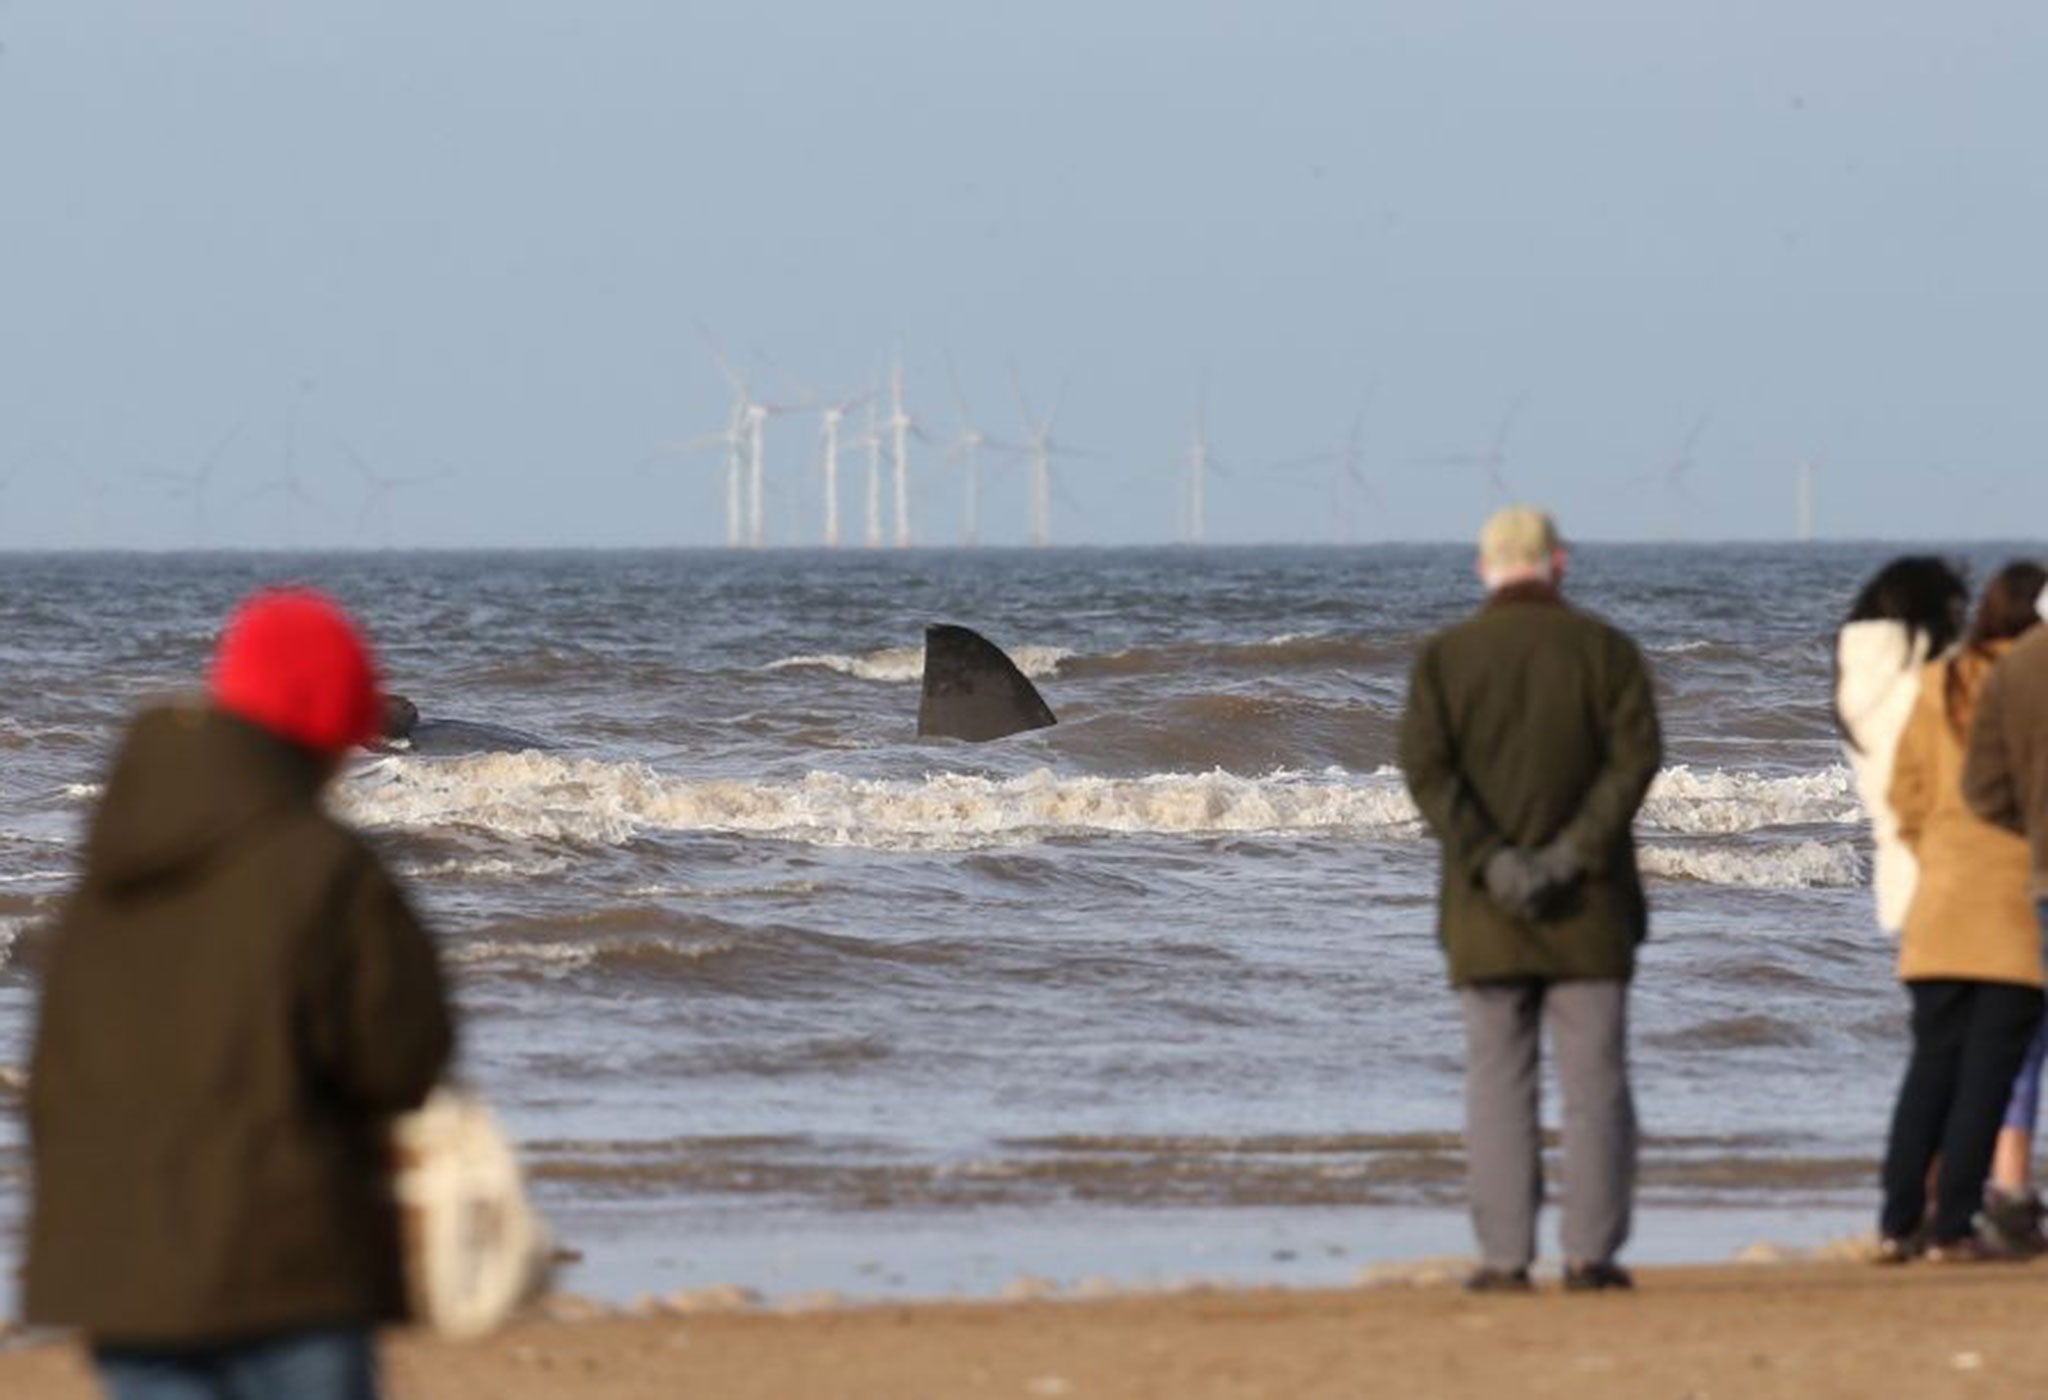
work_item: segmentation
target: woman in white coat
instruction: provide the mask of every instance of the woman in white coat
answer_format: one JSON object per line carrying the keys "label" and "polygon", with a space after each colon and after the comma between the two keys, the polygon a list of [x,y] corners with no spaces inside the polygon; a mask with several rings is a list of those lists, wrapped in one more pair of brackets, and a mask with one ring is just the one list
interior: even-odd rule
{"label": "woman in white coat", "polygon": [[1960,636],[1968,610],[1968,586],[1954,567],[1933,556],[1906,556],[1889,562],[1860,590],[1836,639],[1834,713],[1856,786],[1872,825],[1874,890],[1878,925],[1896,935],[1903,928],[1918,876],[1913,858],[1899,838],[1898,822],[1889,800],[1896,747],[1917,702],[1922,665],[1947,653]]}

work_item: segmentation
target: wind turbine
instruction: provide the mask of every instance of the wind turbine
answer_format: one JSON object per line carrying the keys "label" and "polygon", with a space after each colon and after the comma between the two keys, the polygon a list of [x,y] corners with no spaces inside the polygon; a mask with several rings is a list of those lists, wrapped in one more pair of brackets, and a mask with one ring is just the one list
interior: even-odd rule
{"label": "wind turbine", "polygon": [[1710,421],[1711,414],[1701,413],[1694,420],[1674,452],[1657,472],[1634,478],[1637,482],[1650,481],[1660,482],[1671,499],[1672,518],[1671,533],[1674,537],[1684,534],[1683,523],[1687,507],[1695,503],[1697,499],[1688,485],[1697,464],[1695,456],[1696,447]]}
{"label": "wind turbine", "polygon": [[837,548],[841,542],[839,499],[839,456],[841,444],[841,425],[847,413],[864,402],[871,403],[873,397],[870,393],[826,404],[820,408],[820,459],[823,477],[824,503],[824,542],[827,548]]}
{"label": "wind turbine", "polygon": [[208,539],[208,497],[214,475],[224,455],[246,429],[246,420],[237,424],[218,440],[196,468],[188,471],[153,470],[136,473],[139,477],[164,483],[166,492],[174,499],[189,501],[193,509],[194,543],[202,547]]}
{"label": "wind turbine", "polygon": [[864,542],[868,548],[877,549],[884,545],[882,468],[881,459],[883,444],[878,405],[871,402],[868,408],[864,443],[867,457]]}
{"label": "wind turbine", "polygon": [[336,439],[336,443],[361,479],[363,486],[363,497],[356,524],[356,537],[361,540],[374,517],[388,527],[390,523],[389,501],[395,492],[447,479],[452,473],[444,470],[420,475],[395,477],[383,475],[374,470],[351,444],[344,440]]}
{"label": "wind turbine", "polygon": [[1056,423],[1065,386],[1064,380],[1042,421],[1034,413],[1025,394],[1015,361],[1010,364],[1010,376],[1025,430],[1019,450],[1029,463],[1030,541],[1033,547],[1045,547],[1050,543],[1052,479],[1052,460],[1056,457],[1085,457],[1089,454],[1062,444],[1055,437]]}
{"label": "wind turbine", "polygon": [[1332,466],[1330,493],[1336,539],[1348,543],[1356,540],[1357,499],[1376,500],[1378,496],[1364,470],[1364,432],[1366,418],[1377,389],[1376,385],[1368,387],[1355,412],[1344,441],[1337,451],[1315,453],[1280,463],[1281,470],[1314,465]]}
{"label": "wind turbine", "polygon": [[1185,464],[1186,542],[1199,545],[1205,541],[1205,497],[1207,480],[1211,472],[1223,471],[1210,449],[1206,426],[1207,379],[1205,375],[1198,391],[1193,430]]}
{"label": "wind turbine", "polygon": [[1815,540],[1815,519],[1818,476],[1820,472],[1820,463],[1811,457],[1802,461],[1797,468],[1796,488],[1797,510],[1797,539],[1804,544]]}
{"label": "wind turbine", "polygon": [[1517,395],[1500,419],[1486,446],[1478,452],[1446,454],[1425,460],[1429,464],[1445,466],[1477,468],[1483,471],[1490,499],[1496,505],[1506,503],[1511,489],[1505,475],[1507,440],[1527,400],[1527,392]]}
{"label": "wind turbine", "polygon": [[743,541],[743,490],[745,431],[745,397],[737,397],[729,411],[725,429],[719,433],[706,434],[677,443],[663,445],[667,450],[688,454],[712,446],[723,446],[725,450],[725,490],[726,544],[728,548],[739,548]]}
{"label": "wind turbine", "polygon": [[925,440],[926,434],[905,407],[903,358],[900,346],[890,372],[890,413],[885,425],[890,437],[894,502],[894,545],[900,549],[909,546],[912,540],[910,513],[908,438],[913,435]]}
{"label": "wind turbine", "polygon": [[948,460],[960,462],[963,474],[964,516],[963,543],[970,547],[980,544],[981,450],[1006,450],[1005,445],[989,438],[974,422],[973,415],[959,380],[956,365],[948,355],[948,376],[960,425],[958,433],[946,453]]}
{"label": "wind turbine", "polygon": [[284,449],[284,465],[278,475],[260,483],[241,499],[250,500],[274,494],[281,496],[284,508],[286,540],[289,545],[297,545],[297,507],[302,504],[317,510],[323,509],[320,502],[307,488],[297,465],[297,441],[300,406],[309,387],[302,382],[288,412]]}
{"label": "wind turbine", "polygon": [[[801,405],[770,404],[753,398],[750,380],[733,367],[708,329],[700,325],[699,330],[715,363],[733,391],[734,401],[726,436],[709,439],[728,442],[733,455],[729,462],[729,471],[743,453],[746,478],[746,543],[754,549],[765,546],[765,425],[770,417],[800,411]],[[729,494],[729,530],[736,513]]]}

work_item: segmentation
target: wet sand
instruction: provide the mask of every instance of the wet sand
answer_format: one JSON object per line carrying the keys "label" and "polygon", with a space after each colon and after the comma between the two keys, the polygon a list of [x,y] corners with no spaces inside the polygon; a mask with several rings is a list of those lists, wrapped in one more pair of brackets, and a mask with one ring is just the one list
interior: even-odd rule
{"label": "wet sand", "polygon": [[[1861,1263],[1800,1264],[1645,1269],[1635,1295],[1561,1295],[1553,1285],[1534,1297],[1470,1298],[1449,1284],[1303,1292],[1253,1291],[1066,1301],[885,1305],[790,1313],[767,1311],[523,1323],[481,1344],[458,1346],[413,1336],[395,1337],[385,1351],[390,1400],[533,1400],[561,1396],[640,1400],[696,1395],[745,1400],[835,1397],[906,1400],[963,1396],[1195,1398],[1517,1395],[1624,1396],[1980,1396],[2048,1393],[2048,1264],[1879,1268]],[[0,1394],[15,1400],[83,1400],[92,1393],[76,1351],[52,1344],[0,1356]]]}

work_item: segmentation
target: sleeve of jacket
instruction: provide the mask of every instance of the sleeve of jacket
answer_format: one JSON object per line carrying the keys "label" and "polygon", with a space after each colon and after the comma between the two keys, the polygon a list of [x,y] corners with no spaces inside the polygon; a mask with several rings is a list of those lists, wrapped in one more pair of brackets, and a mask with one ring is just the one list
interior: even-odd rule
{"label": "sleeve of jacket", "polygon": [[1446,862],[1477,882],[1488,858],[1507,843],[1459,770],[1457,741],[1451,730],[1439,673],[1437,649],[1433,644],[1421,650],[1413,670],[1399,737],[1399,760],[1409,791],[1429,826],[1443,844]]}
{"label": "sleeve of jacket", "polygon": [[2015,782],[2013,761],[2008,746],[2001,667],[1993,666],[1979,694],[1968,739],[1962,782],[1964,801],[1980,819],[2014,832],[2024,833],[2024,816]]}
{"label": "sleeve of jacket", "polygon": [[312,1055],[326,1078],[343,1096],[371,1113],[399,1113],[417,1107],[444,1074],[453,1053],[454,1033],[451,1010],[435,945],[396,886],[370,852],[358,849],[346,875],[331,939],[308,996]]}
{"label": "sleeve of jacket", "polygon": [[1589,868],[1601,869],[1614,847],[1624,838],[1662,762],[1661,734],[1650,673],[1637,648],[1617,632],[1608,635],[1610,677],[1604,713],[1598,717],[1605,747],[1601,768],[1572,819],[1558,835]]}
{"label": "sleeve of jacket", "polygon": [[1894,756],[1892,777],[1886,799],[1897,822],[1900,839],[1910,849],[1916,850],[1934,804],[1933,747],[1939,737],[1941,687],[1930,683],[1930,678],[1924,680],[1912,714],[1901,734]]}

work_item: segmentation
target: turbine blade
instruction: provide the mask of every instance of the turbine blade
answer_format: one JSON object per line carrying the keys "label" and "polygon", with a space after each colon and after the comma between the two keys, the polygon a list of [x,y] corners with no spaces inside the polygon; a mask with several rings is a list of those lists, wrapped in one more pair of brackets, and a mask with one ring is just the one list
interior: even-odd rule
{"label": "turbine blade", "polygon": [[1038,433],[1038,425],[1024,390],[1018,367],[1013,357],[1008,364],[1009,377],[1028,436]]}
{"label": "turbine blade", "polygon": [[946,356],[948,380],[958,414],[963,427],[971,428],[972,422],[971,410],[961,385],[954,359],[949,349]]}

